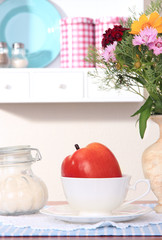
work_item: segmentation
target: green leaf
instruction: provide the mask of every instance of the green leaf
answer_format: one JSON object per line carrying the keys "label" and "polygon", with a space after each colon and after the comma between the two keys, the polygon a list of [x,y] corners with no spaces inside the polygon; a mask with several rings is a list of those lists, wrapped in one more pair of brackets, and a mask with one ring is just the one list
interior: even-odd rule
{"label": "green leaf", "polygon": [[144,135],[147,125],[147,121],[151,114],[151,112],[152,106],[149,107],[145,109],[145,110],[141,112],[139,119],[139,129],[141,138],[143,139]]}
{"label": "green leaf", "polygon": [[152,108],[153,102],[150,96],[149,96],[146,101],[138,111],[137,111],[132,115],[130,116],[132,117],[141,113],[147,109],[148,107],[149,109]]}

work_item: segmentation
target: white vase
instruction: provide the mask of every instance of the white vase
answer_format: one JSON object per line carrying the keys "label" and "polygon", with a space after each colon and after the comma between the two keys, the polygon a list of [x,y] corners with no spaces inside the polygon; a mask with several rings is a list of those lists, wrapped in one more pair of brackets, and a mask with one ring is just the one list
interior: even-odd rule
{"label": "white vase", "polygon": [[162,115],[155,115],[151,116],[151,119],[159,125],[160,135],[159,139],[153,144],[145,150],[142,156],[142,161],[143,171],[146,178],[150,180],[151,188],[158,200],[158,204],[154,208],[157,213],[162,213]]}

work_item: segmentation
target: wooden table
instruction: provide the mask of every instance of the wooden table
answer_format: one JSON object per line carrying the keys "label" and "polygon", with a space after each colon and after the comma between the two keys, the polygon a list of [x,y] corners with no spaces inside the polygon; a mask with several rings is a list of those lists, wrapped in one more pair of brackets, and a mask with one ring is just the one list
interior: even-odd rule
{"label": "wooden table", "polygon": [[[79,236],[73,237],[75,236],[57,237],[51,237],[43,236],[35,237],[37,236],[30,237],[26,237],[26,236],[24,237],[0,237],[0,240],[104,240],[108,239],[115,240],[162,240],[162,236],[93,236],[95,237],[89,236],[83,236],[85,237],[80,236],[79,238]],[[155,201],[141,201],[139,202],[135,202],[138,203],[155,203]],[[60,202],[52,202],[48,202],[49,205],[58,204],[60,204]],[[61,202],[61,203],[65,204],[65,202]]]}
{"label": "wooden table", "polygon": [[96,237],[98,236],[92,237],[84,236],[86,237],[0,237],[1,240],[105,240],[109,239],[114,240],[146,240],[162,240],[162,236],[157,237],[151,236],[150,237],[146,236],[117,236],[119,237],[113,236],[115,237],[110,236]]}

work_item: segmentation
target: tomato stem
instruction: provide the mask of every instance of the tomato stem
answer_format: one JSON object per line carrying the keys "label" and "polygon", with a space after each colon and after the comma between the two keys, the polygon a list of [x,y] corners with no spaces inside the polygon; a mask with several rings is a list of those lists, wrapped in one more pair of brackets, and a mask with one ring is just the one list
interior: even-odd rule
{"label": "tomato stem", "polygon": [[78,144],[75,144],[76,151],[77,150],[81,149],[80,148]]}

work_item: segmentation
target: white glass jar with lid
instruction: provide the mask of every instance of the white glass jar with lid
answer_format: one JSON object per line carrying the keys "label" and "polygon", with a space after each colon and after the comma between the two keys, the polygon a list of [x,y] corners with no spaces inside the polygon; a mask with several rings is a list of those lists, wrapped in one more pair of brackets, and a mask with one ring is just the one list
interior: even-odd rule
{"label": "white glass jar with lid", "polygon": [[46,186],[44,182],[39,178],[35,176],[31,168],[32,163],[41,160],[41,156],[38,149],[32,148],[28,145],[18,146],[0,148],[0,215],[14,215],[31,214],[36,212],[40,210],[46,204],[48,197],[48,191]]}
{"label": "white glass jar with lid", "polygon": [[11,67],[16,68],[26,68],[28,65],[28,61],[27,59],[25,50],[24,45],[23,43],[14,43],[12,46],[12,50],[11,63]]}
{"label": "white glass jar with lid", "polygon": [[5,68],[9,67],[9,61],[8,50],[7,43],[5,42],[0,42],[0,68]]}

